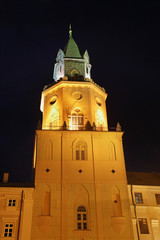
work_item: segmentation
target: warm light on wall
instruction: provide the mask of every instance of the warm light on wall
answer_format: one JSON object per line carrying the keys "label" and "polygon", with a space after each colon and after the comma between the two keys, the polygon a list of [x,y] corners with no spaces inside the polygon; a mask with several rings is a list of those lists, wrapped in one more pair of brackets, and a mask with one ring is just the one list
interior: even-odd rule
{"label": "warm light on wall", "polygon": [[56,108],[54,107],[53,106],[48,117],[47,125],[48,127],[46,128],[52,129],[56,128],[57,129],[59,125],[58,123],[59,115],[59,114]]}
{"label": "warm light on wall", "polygon": [[97,127],[103,127],[104,125],[105,120],[104,117],[102,110],[98,109],[96,113],[96,123]]}
{"label": "warm light on wall", "polygon": [[[105,106],[105,102],[107,95],[102,89],[91,82],[86,81],[82,82],[70,81],[64,81],[62,80],[50,87],[45,89],[42,94],[41,103],[41,109],[43,112],[42,129],[51,130],[60,130],[65,128],[65,130],[86,130],[86,124],[89,123],[91,127],[94,123],[97,128],[95,129],[103,131],[108,129],[107,123],[107,119]],[[94,100],[92,103],[92,98]]]}

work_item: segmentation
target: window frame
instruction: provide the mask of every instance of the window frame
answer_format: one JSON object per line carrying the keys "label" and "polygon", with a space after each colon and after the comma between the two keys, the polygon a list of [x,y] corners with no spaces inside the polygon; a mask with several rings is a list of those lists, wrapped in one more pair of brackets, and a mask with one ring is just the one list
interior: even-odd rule
{"label": "window frame", "polygon": [[[76,230],[79,231],[87,231],[89,230],[88,221],[88,215],[87,208],[83,205],[79,205],[76,209]],[[82,208],[85,210],[80,211],[80,208]],[[80,228],[78,226],[79,224]],[[85,226],[87,227],[84,227]]]}
{"label": "window frame", "polygon": [[16,207],[17,203],[17,199],[13,198],[8,198],[7,203],[7,207]]}
{"label": "window frame", "polygon": [[[5,223],[4,221],[3,232],[3,238],[6,239],[4,238],[9,239],[7,238],[11,239],[9,238],[14,238],[15,233],[14,235],[15,229],[15,223],[10,221],[6,221]],[[12,229],[12,231],[6,231],[8,228],[8,230]],[[9,233],[12,233],[11,236],[8,236]],[[12,227],[10,226],[7,227],[6,225],[12,225]],[[5,237],[6,232],[7,234]]]}
{"label": "window frame", "polygon": [[80,148],[82,147],[78,148],[79,147],[75,148],[75,160],[78,161],[83,161],[87,160],[86,157],[86,148],[82,149]]}
{"label": "window frame", "polygon": [[78,161],[84,161],[88,160],[88,158],[87,145],[85,141],[80,139],[78,141],[78,139],[74,141],[72,147],[73,149],[72,150],[73,152],[72,159]]}
{"label": "window frame", "polygon": [[[139,230],[140,234],[150,234],[149,231],[148,223],[147,218],[138,218],[138,220]],[[145,229],[141,227],[146,225],[146,229],[144,230]],[[146,224],[143,223],[144,221],[145,223]]]}
{"label": "window frame", "polygon": [[[138,204],[144,204],[142,192],[134,192],[135,203]],[[137,197],[136,195],[137,193]]]}
{"label": "window frame", "polygon": [[71,113],[71,130],[84,130],[84,115],[82,111],[78,108],[74,109]]}
{"label": "window frame", "polygon": [[156,204],[159,205],[160,205],[160,193],[158,194],[159,193],[155,193]]}

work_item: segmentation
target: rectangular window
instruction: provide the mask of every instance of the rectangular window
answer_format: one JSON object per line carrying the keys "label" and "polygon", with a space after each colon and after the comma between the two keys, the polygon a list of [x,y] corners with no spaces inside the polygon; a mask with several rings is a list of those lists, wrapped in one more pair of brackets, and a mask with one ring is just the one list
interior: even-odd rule
{"label": "rectangular window", "polygon": [[10,206],[16,206],[16,200],[14,199],[9,199],[8,202],[8,206],[12,207]]}
{"label": "rectangular window", "polygon": [[78,119],[78,125],[83,125],[83,116],[79,116]]}
{"label": "rectangular window", "polygon": [[148,226],[147,221],[147,219],[145,218],[140,218],[138,219],[139,223],[140,233],[143,234],[149,234]]}
{"label": "rectangular window", "polygon": [[77,214],[77,220],[81,220],[81,214]]}
{"label": "rectangular window", "polygon": [[11,223],[7,223],[5,224],[4,233],[4,237],[12,237],[13,235],[13,224]]}
{"label": "rectangular window", "polygon": [[81,160],[85,160],[85,150],[81,150]]}
{"label": "rectangular window", "polygon": [[85,223],[87,222],[83,223],[83,229],[86,230],[87,228],[87,223]]}
{"label": "rectangular window", "polygon": [[159,204],[160,204],[160,194],[155,194],[156,199],[156,203]]}
{"label": "rectangular window", "polygon": [[76,150],[76,160],[80,160],[80,151],[78,150]]}
{"label": "rectangular window", "polygon": [[81,229],[81,224],[82,223],[78,222],[78,229]]}
{"label": "rectangular window", "polygon": [[86,214],[83,214],[83,220],[87,220],[87,218]]}
{"label": "rectangular window", "polygon": [[135,193],[135,202],[140,204],[144,204],[143,203],[142,193]]}
{"label": "rectangular window", "polygon": [[72,125],[77,125],[77,116],[72,116]]}

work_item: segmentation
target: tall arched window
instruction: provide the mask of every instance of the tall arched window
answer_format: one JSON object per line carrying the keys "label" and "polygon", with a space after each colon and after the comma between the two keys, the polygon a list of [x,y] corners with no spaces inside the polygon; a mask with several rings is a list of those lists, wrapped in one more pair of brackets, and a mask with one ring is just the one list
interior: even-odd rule
{"label": "tall arched window", "polygon": [[76,160],[87,160],[87,146],[86,142],[81,139],[76,139],[78,140],[74,141],[73,146],[73,159]]}
{"label": "tall arched window", "polygon": [[76,109],[72,111],[71,116],[71,120],[72,130],[82,130],[84,127],[84,116],[80,109],[76,108]]}
{"label": "tall arched window", "polygon": [[87,230],[87,212],[85,207],[83,206],[79,206],[77,209],[77,230]]}

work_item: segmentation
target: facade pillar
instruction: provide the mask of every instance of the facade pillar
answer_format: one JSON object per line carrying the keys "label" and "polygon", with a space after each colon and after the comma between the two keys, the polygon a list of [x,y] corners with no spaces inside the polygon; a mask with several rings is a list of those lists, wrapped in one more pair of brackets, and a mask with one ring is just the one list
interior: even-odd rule
{"label": "facade pillar", "polygon": [[151,222],[152,229],[153,235],[154,240],[160,240],[160,232],[159,219],[152,219]]}
{"label": "facade pillar", "polygon": [[33,193],[34,189],[28,189],[24,190],[22,202],[21,215],[20,224],[20,228],[19,239],[17,240],[29,240],[31,237],[32,218],[33,202]]}

